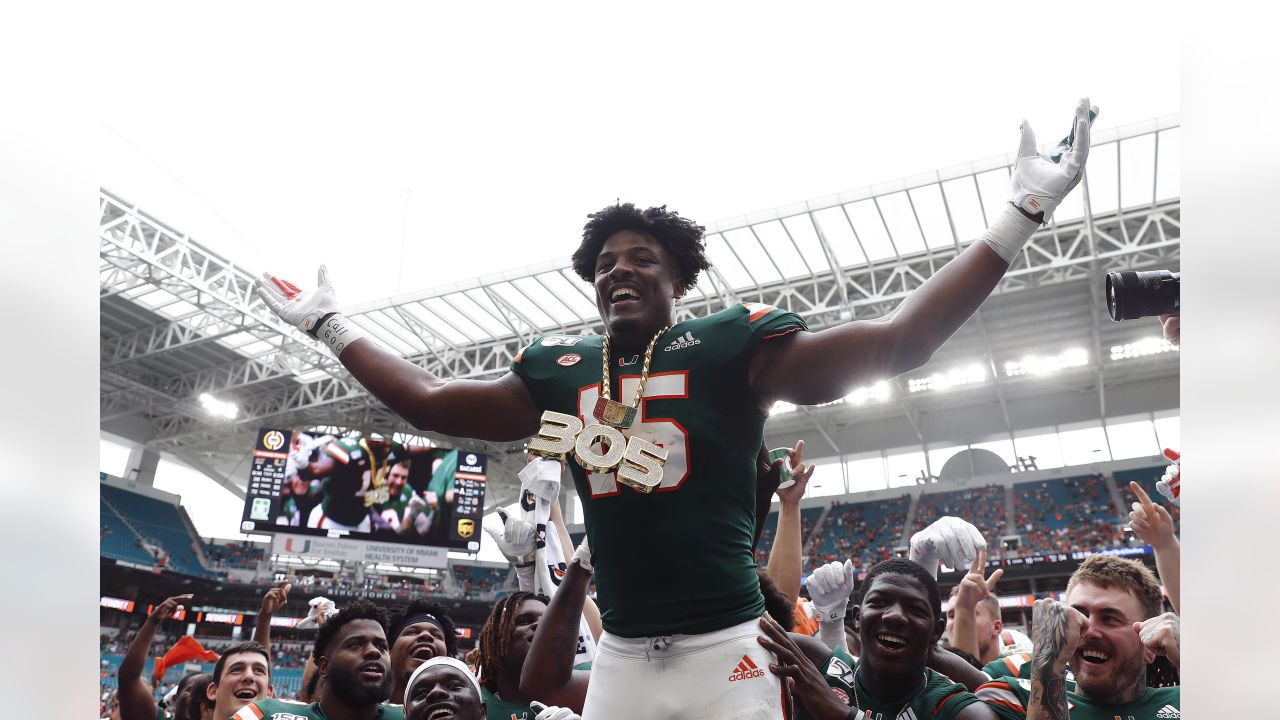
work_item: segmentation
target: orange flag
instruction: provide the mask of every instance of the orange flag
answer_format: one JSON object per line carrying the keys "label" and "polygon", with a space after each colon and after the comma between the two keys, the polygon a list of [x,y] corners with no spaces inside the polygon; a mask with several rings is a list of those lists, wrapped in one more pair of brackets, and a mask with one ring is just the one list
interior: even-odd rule
{"label": "orange flag", "polygon": [[200,660],[210,662],[216,661],[219,656],[214,652],[203,648],[197,640],[190,636],[183,636],[168,650],[162,658],[156,660],[153,672],[153,686],[158,686],[162,677],[169,668],[191,660]]}

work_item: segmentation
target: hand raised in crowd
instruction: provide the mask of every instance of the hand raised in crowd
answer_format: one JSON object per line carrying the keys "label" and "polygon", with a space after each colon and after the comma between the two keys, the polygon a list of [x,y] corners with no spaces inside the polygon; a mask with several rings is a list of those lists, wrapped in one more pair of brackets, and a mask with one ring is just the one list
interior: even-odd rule
{"label": "hand raised in crowd", "polygon": [[987,555],[986,549],[980,549],[973,561],[968,572],[961,581],[956,599],[956,608],[965,608],[971,610],[975,610],[978,604],[994,591],[996,585],[1004,573],[1003,567],[993,571],[989,577],[984,578]]}
{"label": "hand raised in crowd", "polygon": [[776,662],[769,665],[769,671],[782,679],[788,692],[795,696],[815,720],[844,720],[851,716],[850,707],[839,699],[814,665],[780,625],[767,614],[759,620],[763,633],[757,641],[775,656]]}
{"label": "hand raised in crowd", "polygon": [[1156,654],[1167,657],[1174,666],[1178,669],[1180,658],[1180,619],[1176,614],[1167,612],[1140,622],[1133,623],[1134,630],[1139,633],[1141,641],[1146,648]]}
{"label": "hand raised in crowd", "polygon": [[1133,502],[1129,516],[1130,526],[1138,537],[1154,548],[1166,548],[1176,541],[1172,518],[1170,514],[1163,506],[1153,503],[1150,497],[1137,482],[1131,481],[1129,487],[1138,498],[1138,502]]}
{"label": "hand raised in crowd", "polygon": [[[804,441],[799,439],[794,448],[789,450],[785,461],[789,467],[791,477],[794,482],[789,487],[777,489],[776,494],[780,501],[785,504],[791,504],[798,503],[803,496],[814,470],[814,466],[803,463]],[[780,458],[772,462],[776,465],[781,464],[785,460]]]}
{"label": "hand raised in crowd", "polygon": [[149,615],[148,619],[154,622],[162,622],[169,619],[178,611],[191,602],[193,598],[193,594],[183,594],[185,595],[174,596],[167,599],[163,602]]}
{"label": "hand raised in crowd", "polygon": [[975,558],[980,550],[986,550],[987,544],[980,531],[972,524],[958,517],[946,516],[939,519],[911,537],[909,559],[918,563],[936,577],[940,564],[952,568],[961,568]]}
{"label": "hand raised in crowd", "polygon": [[532,524],[517,517],[509,516],[502,508],[496,511],[503,524],[501,532],[488,525],[483,528],[492,537],[501,553],[513,564],[530,561],[534,557],[536,550],[535,529]]}
{"label": "hand raised in crowd", "polygon": [[850,559],[842,563],[835,561],[815,569],[808,579],[807,586],[813,605],[823,620],[830,621],[839,621],[843,619],[856,579],[856,572]]}
{"label": "hand raised in crowd", "polygon": [[266,592],[263,597],[260,610],[260,614],[265,615],[272,615],[287,603],[289,593],[292,585],[288,580],[277,582],[276,586]]}

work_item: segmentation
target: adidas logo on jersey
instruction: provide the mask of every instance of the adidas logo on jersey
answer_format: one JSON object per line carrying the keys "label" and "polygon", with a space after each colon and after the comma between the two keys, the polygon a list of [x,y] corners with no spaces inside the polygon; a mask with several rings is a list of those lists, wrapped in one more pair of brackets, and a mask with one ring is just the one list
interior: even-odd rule
{"label": "adidas logo on jersey", "polygon": [[757,666],[750,658],[744,655],[729,677],[730,682],[755,678],[763,677],[764,671]]}
{"label": "adidas logo on jersey", "polygon": [[681,349],[695,345],[701,344],[701,340],[694,338],[691,331],[687,331],[685,334],[677,338],[664,348],[664,352],[668,352]]}
{"label": "adidas logo on jersey", "polygon": [[1167,704],[1156,713],[1156,718],[1160,719],[1175,718],[1181,718],[1180,710],[1169,704]]}

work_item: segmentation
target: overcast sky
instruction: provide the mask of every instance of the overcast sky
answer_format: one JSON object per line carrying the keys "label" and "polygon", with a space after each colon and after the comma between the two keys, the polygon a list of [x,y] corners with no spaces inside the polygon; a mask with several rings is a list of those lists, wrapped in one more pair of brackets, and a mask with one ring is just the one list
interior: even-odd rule
{"label": "overcast sky", "polygon": [[309,288],[320,261],[329,264],[342,304],[350,305],[570,255],[587,213],[620,199],[646,204],[665,204],[705,223],[1013,151],[1025,116],[1045,143],[1065,134],[1076,99],[1087,95],[1102,108],[1098,127],[1115,127],[1180,111],[1178,28],[1154,3],[1072,4],[1074,15],[1033,15],[1026,4],[984,4],[985,18],[961,4],[912,4],[910,8],[824,3],[809,6],[699,3],[589,3],[363,5],[358,12],[336,12],[312,3],[231,4],[209,14],[158,4],[130,19],[132,40],[116,44],[102,63],[121,90],[105,94],[100,129],[100,183],[245,267],[273,271]]}
{"label": "overcast sky", "polygon": [[[318,263],[328,263],[342,304],[350,305],[571,255],[587,213],[617,200],[669,205],[703,224],[1013,151],[1023,117],[1046,143],[1066,134],[1075,100],[1086,95],[1102,109],[1095,128],[1111,128],[1180,112],[1178,28],[1171,14],[1154,3],[1043,5],[1016,3],[881,5],[710,3],[511,3],[350,6],[284,2],[210,6],[212,13],[166,4],[141,5],[96,72],[112,87],[100,108],[98,171],[102,185],[251,271],[268,270],[311,288]],[[227,492],[189,476],[170,488],[190,501]],[[227,537],[229,526],[200,517],[200,532]]]}

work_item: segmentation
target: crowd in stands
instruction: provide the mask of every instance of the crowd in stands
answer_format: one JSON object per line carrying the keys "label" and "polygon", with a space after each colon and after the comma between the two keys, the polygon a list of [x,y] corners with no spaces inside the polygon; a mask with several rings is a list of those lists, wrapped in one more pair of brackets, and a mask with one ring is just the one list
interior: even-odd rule
{"label": "crowd in stands", "polygon": [[229,567],[247,569],[254,569],[260,564],[266,553],[263,547],[245,541],[239,542],[205,543],[203,547],[204,554],[214,567]]}
{"label": "crowd in stands", "polygon": [[820,533],[820,540],[813,546],[811,560],[814,564],[834,561],[838,558],[848,558],[861,567],[868,567],[891,556],[893,548],[901,544],[907,514],[911,501],[909,494],[890,499],[844,504],[833,503]]}
{"label": "crowd in stands", "polygon": [[1125,540],[1118,514],[1102,475],[1053,479],[1014,485],[1014,530],[1022,537],[1022,554],[1062,553],[1072,551],[1092,551],[1125,545]]}
{"label": "crowd in stands", "polygon": [[454,579],[458,588],[464,597],[470,599],[483,599],[491,592],[501,587],[509,574],[508,568],[491,568],[479,566],[455,564],[453,568]]}

